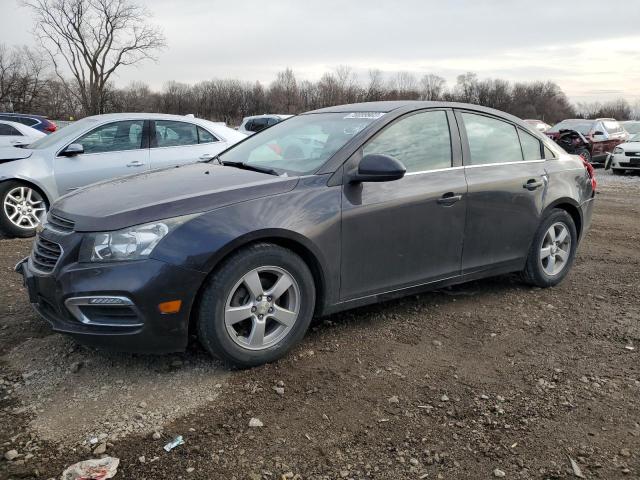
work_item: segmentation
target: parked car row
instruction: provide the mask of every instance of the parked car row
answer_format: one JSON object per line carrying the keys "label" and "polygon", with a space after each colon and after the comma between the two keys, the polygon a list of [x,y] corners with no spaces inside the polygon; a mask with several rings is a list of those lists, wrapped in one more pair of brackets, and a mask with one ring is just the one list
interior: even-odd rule
{"label": "parked car row", "polygon": [[130,114],[109,114],[84,118],[56,132],[38,139],[21,148],[11,147],[0,149],[0,199],[3,207],[0,213],[0,229],[3,233],[14,236],[31,236],[44,218],[48,207],[58,198],[72,191],[93,183],[135,173],[211,159],[230,146],[244,139],[246,135],[220,124],[190,117],[171,115],[134,113]]}

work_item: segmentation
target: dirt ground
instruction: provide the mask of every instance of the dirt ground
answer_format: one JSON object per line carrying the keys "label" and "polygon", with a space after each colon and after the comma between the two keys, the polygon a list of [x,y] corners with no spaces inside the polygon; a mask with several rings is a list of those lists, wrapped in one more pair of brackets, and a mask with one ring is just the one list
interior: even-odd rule
{"label": "dirt ground", "polygon": [[[17,458],[0,460],[0,478],[59,478],[66,465],[97,456],[96,450],[121,459],[117,479],[413,479],[640,478],[640,303],[637,299],[640,273],[640,176],[617,178],[599,170],[600,187],[593,226],[580,251],[572,272],[561,286],[545,290],[526,287],[514,276],[504,276],[335,315],[316,325],[296,351],[274,364],[246,371],[231,371],[209,358],[196,345],[182,355],[151,357],[90,350],[52,332],[31,310],[13,265],[30,251],[29,240],[0,240],[0,456],[15,449]],[[178,434],[186,443],[167,453],[161,447]],[[259,419],[263,427],[249,427],[251,418]]]}

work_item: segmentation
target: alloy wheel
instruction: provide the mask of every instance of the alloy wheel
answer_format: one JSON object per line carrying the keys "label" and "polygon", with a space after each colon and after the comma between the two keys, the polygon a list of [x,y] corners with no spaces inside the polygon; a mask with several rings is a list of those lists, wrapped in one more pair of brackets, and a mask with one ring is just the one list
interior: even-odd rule
{"label": "alloy wheel", "polygon": [[275,345],[291,331],[298,317],[301,299],[300,289],[294,277],[283,268],[272,266],[264,266],[252,270],[245,274],[232,288],[225,303],[224,321],[227,332],[234,342],[245,349],[254,350],[263,350]]}
{"label": "alloy wheel", "polygon": [[46,205],[42,196],[35,189],[25,186],[19,186],[9,191],[4,198],[4,212],[7,219],[15,226],[22,229],[33,229],[41,223],[46,213]]}
{"label": "alloy wheel", "polygon": [[571,247],[571,235],[567,226],[561,222],[557,222],[550,226],[543,239],[540,251],[540,262],[545,273],[550,276],[554,276],[559,274],[566,267],[570,257]]}

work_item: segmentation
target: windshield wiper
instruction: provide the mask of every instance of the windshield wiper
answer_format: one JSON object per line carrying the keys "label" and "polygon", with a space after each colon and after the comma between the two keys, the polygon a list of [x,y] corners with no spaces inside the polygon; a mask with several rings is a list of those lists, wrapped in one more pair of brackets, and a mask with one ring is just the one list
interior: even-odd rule
{"label": "windshield wiper", "polygon": [[271,174],[269,175],[281,176],[276,170],[270,168],[257,166],[242,162],[223,161],[219,161],[221,165],[234,167],[237,168],[254,171],[262,173]]}

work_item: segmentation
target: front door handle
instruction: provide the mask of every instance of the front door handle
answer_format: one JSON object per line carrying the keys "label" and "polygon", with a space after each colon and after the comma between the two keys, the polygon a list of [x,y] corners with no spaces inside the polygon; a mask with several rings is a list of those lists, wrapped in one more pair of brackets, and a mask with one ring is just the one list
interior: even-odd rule
{"label": "front door handle", "polygon": [[450,206],[454,204],[462,199],[462,195],[457,195],[453,192],[448,192],[444,194],[437,201],[437,203],[446,206]]}
{"label": "front door handle", "polygon": [[143,162],[139,161],[132,161],[125,166],[130,167],[140,167],[145,165]]}
{"label": "front door handle", "polygon": [[530,191],[533,191],[540,187],[541,187],[545,184],[541,181],[533,179],[529,179],[522,187]]}

